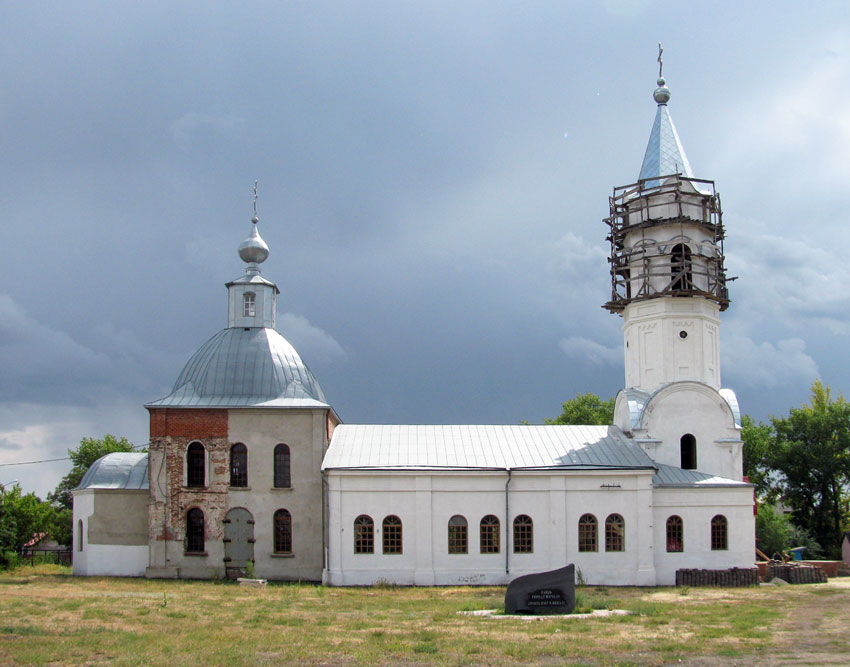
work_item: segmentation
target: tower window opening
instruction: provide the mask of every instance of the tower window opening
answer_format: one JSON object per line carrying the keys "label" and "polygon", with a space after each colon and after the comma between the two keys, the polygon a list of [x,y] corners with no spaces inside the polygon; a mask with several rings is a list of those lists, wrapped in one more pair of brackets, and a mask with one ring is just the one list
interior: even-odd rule
{"label": "tower window opening", "polygon": [[186,462],[186,484],[190,487],[204,487],[206,483],[205,475],[206,469],[206,454],[204,446],[198,442],[193,442],[187,447]]}
{"label": "tower window opening", "polygon": [[243,317],[255,317],[255,293],[248,292],[243,295]]}
{"label": "tower window opening", "polygon": [[238,443],[231,446],[230,457],[230,487],[248,487],[247,457],[247,449],[244,444]]}
{"label": "tower window opening", "polygon": [[689,290],[693,288],[692,259],[692,254],[690,248],[685,244],[677,244],[672,247],[671,262],[671,290],[677,291]]}
{"label": "tower window opening", "polygon": [[189,509],[187,514],[186,525],[185,550],[188,553],[203,553],[205,549],[205,520],[203,511],[197,508]]}
{"label": "tower window opening", "polygon": [[691,434],[684,434],[680,440],[681,466],[682,469],[693,470],[697,468],[697,459],[696,438]]}

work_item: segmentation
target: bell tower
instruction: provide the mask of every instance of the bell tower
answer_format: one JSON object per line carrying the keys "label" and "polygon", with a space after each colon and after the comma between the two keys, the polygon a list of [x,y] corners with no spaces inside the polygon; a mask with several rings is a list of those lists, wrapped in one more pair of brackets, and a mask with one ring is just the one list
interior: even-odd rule
{"label": "bell tower", "polygon": [[626,387],[650,392],[667,383],[690,380],[706,384],[718,391],[721,386],[719,348],[719,315],[729,304],[724,265],[723,242],[724,236],[720,200],[712,181],[695,178],[668,110],[671,93],[659,69],[658,86],[653,94],[657,110],[638,181],[615,189],[609,200],[611,214],[604,220],[609,227],[611,298],[603,307],[623,317]]}
{"label": "bell tower", "polygon": [[739,481],[742,477],[740,412],[734,392],[721,386],[719,334],[721,314],[729,305],[723,250],[724,234],[720,198],[712,181],[695,177],[667,107],[671,94],[660,69],[653,97],[658,107],[639,176],[635,183],[615,188],[609,200],[610,213],[605,222],[609,228],[611,295],[604,308],[623,317],[625,386],[616,398],[614,424],[633,437],[656,463]]}

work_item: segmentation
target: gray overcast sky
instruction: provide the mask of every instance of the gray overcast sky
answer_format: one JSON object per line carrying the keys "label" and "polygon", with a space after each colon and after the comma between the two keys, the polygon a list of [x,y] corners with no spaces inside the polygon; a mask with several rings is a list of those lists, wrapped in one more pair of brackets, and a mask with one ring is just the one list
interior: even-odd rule
{"label": "gray overcast sky", "polygon": [[[252,181],[260,180],[260,231],[272,250],[263,272],[281,287],[277,327],[299,350],[343,420],[353,423],[513,423],[557,415],[563,401],[585,390],[612,397],[623,384],[621,320],[599,308],[609,295],[604,223],[612,187],[636,181],[655,111],[656,44],[663,41],[671,112],[697,177],[714,179],[723,199],[732,303],[722,325],[723,381],[737,392],[743,411],[763,420],[803,402],[815,377],[850,394],[847,194],[850,159],[850,6],[845,2],[700,3],[622,2],[348,2],[218,2],[4,3],[0,11],[0,271],[0,463],[60,457],[83,436],[124,435],[140,445],[148,441],[145,402],[165,395],[192,352],[226,324],[226,282],[244,272],[235,250],[250,229]],[[0,484],[14,479],[43,495],[55,486],[70,464],[0,467]]]}

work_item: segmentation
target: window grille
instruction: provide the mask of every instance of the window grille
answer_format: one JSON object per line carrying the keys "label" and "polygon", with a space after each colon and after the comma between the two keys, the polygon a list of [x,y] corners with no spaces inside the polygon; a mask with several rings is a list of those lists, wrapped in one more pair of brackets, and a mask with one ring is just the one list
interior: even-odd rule
{"label": "window grille", "polygon": [[390,515],[383,520],[382,531],[382,545],[384,554],[402,554],[402,523],[399,517],[394,515]]}
{"label": "window grille", "polygon": [[359,515],[354,522],[354,550],[355,554],[369,554],[374,553],[374,523],[371,517],[364,515]]}
{"label": "window grille", "polygon": [[717,515],[711,519],[711,550],[728,550],[728,526],[727,519],[722,515]]}
{"label": "window grille", "polygon": [[193,442],[188,446],[186,459],[187,469],[187,486],[201,487],[205,486],[205,448],[200,442]]}
{"label": "window grille", "polygon": [[680,516],[673,515],[667,519],[666,526],[666,548],[667,552],[683,552],[683,521]]}
{"label": "window grille", "polygon": [[205,523],[203,510],[196,508],[188,510],[186,522],[186,532],[185,551],[188,553],[202,553],[205,549]]}
{"label": "window grille", "polygon": [[597,519],[591,514],[585,514],[579,519],[578,528],[578,552],[594,552],[598,550],[597,541]]}
{"label": "window grille", "polygon": [[250,292],[243,295],[243,317],[255,317],[255,294]]}
{"label": "window grille", "polygon": [[247,457],[247,449],[244,444],[238,443],[231,447],[230,456],[230,487],[248,487]]}
{"label": "window grille", "polygon": [[448,521],[448,554],[464,554],[468,553],[468,526],[467,521],[463,516],[455,515]]}
{"label": "window grille", "polygon": [[527,515],[518,515],[514,520],[514,534],[513,547],[514,553],[533,553],[533,520]]}
{"label": "window grille", "polygon": [[290,466],[291,462],[290,455],[290,448],[285,444],[278,444],[274,450],[274,484],[275,488],[291,488],[291,477]]}
{"label": "window grille", "polygon": [[285,509],[278,509],[274,515],[274,552],[280,554],[291,554],[293,550],[292,543],[292,521],[290,512]]}
{"label": "window grille", "polygon": [[483,517],[480,523],[480,553],[499,553],[500,549],[500,521],[495,515],[488,515]]}
{"label": "window grille", "polygon": [[606,545],[605,550],[608,552],[619,552],[624,551],[625,543],[625,523],[623,517],[618,514],[610,514],[606,520],[605,527],[605,541]]}

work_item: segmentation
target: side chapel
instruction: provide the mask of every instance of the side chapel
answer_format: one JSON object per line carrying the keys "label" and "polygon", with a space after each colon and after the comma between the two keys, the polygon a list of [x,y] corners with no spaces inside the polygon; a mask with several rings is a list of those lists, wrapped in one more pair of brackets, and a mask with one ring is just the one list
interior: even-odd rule
{"label": "side chapel", "polygon": [[612,294],[604,307],[624,320],[625,386],[617,395],[613,426],[498,425],[343,425],[298,352],[274,329],[278,287],[260,274],[270,250],[258,233],[256,207],[250,235],[238,248],[246,273],[228,284],[228,326],[202,345],[181,371],[170,395],[145,405],[150,414],[150,454],[110,454],[94,464],[74,494],[75,573],[198,578],[241,576],[251,561],[257,577],[322,581],[332,585],[365,585],[382,581],[414,585],[505,584],[518,576],[575,563],[590,584],[641,585],[674,584],[676,569],[752,567],[754,544],[753,489],[743,478],[740,413],[734,392],[721,386],[719,339],[720,313],[728,307],[720,199],[713,182],[695,177],[668,110],[670,92],[661,76],[653,96],[658,108],[637,182],[613,189],[607,223]]}

